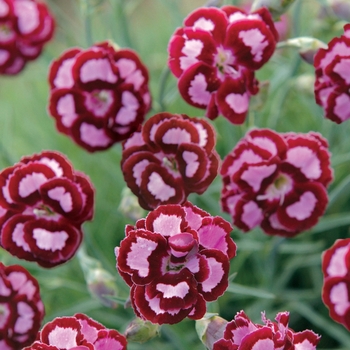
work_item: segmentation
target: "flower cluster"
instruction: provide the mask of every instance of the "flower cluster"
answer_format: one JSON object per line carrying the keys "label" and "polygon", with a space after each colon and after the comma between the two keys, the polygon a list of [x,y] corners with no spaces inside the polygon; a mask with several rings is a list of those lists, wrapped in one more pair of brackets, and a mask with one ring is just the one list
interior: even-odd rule
{"label": "flower cluster", "polygon": [[130,189],[139,199],[140,205],[145,209],[153,209],[162,204],[181,204],[185,202],[188,195],[194,192],[200,194],[204,192],[216,176],[218,171],[219,158],[215,149],[215,133],[210,124],[199,118],[190,118],[184,115],[165,113],[159,113],[147,120],[141,130],[133,134],[123,145],[123,151],[121,165],[125,181]]}
{"label": "flower cluster", "polygon": [[44,306],[41,300],[38,282],[30,275],[28,271],[19,265],[5,266],[0,262],[0,349],[5,350],[21,349],[32,343],[35,339],[44,315]]}
{"label": "flower cluster", "polygon": [[71,137],[76,143],[90,152],[107,149],[117,142],[127,139],[138,127],[143,122],[146,112],[150,109],[151,99],[148,87],[148,71],[134,51],[127,49],[119,49],[110,42],[106,41],[95,45],[88,49],[73,48],[66,51],[56,60],[52,63],[49,73],[49,82],[51,87],[49,103],[49,112],[55,118],[57,129],[61,132]]}
{"label": "flower cluster", "polygon": [[96,350],[126,350],[127,342],[124,336],[115,330],[107,329],[101,324],[90,318],[84,314],[76,314],[71,317],[63,317],[55,318],[53,321],[46,324],[39,333],[36,341],[30,346],[24,349],[25,350]]}
{"label": "flower cluster", "polygon": [[324,108],[325,117],[339,124],[350,118],[350,108],[349,110],[350,99],[350,23],[344,26],[344,35],[332,39],[329,43],[327,49],[321,49],[315,54],[314,62],[316,78],[315,85],[315,94],[316,102]]}
{"label": "flower cluster", "polygon": [[63,263],[72,257],[81,243],[82,237],[81,224],[93,217],[94,191],[88,178],[83,174],[75,171],[69,161],[61,153],[50,151],[45,151],[39,154],[23,157],[20,162],[11,167],[4,169],[0,174],[0,213],[1,243],[2,247],[18,258],[36,262],[43,267],[52,267]]}
{"label": "flower cluster", "polygon": [[172,204],[159,206],[144,219],[138,220],[135,226],[127,225],[126,230],[126,236],[116,248],[117,268],[123,278],[131,288],[130,297],[136,315],[143,319],[160,324],[167,323],[171,324],[179,322],[188,316],[193,319],[200,319],[206,312],[206,302],[215,300],[224,293],[228,285],[229,260],[235,256],[236,246],[230,236],[232,228],[230,224],[220,217],[212,217],[206,212],[187,202],[183,206]]}
{"label": "flower cluster", "polygon": [[350,239],[340,239],[335,242],[333,246],[324,252],[322,260],[322,269],[324,276],[324,281],[322,295],[323,303],[329,308],[330,316],[336,321],[344,325],[350,331],[350,249]]}
{"label": "flower cluster", "polygon": [[20,72],[25,66],[28,61],[36,59],[40,54],[44,46],[52,37],[54,29],[54,21],[48,10],[47,6],[43,3],[35,0],[0,0],[0,74],[14,75]]}
{"label": "flower cluster", "polygon": [[333,174],[330,165],[330,158],[327,141],[319,134],[312,132],[305,134],[287,133],[282,135],[270,129],[253,129],[243,138],[223,161],[221,172],[223,179],[223,186],[221,199],[223,210],[230,214],[235,225],[244,231],[248,231],[259,225],[268,234],[275,234],[290,237],[310,228],[316,224],[320,216],[324,213],[328,200],[326,188],[332,179]]}
{"label": "flower cluster", "polygon": [[173,74],[179,79],[178,84],[180,93],[186,102],[198,108],[206,109],[206,116],[214,120],[220,113],[234,124],[240,124],[244,122],[248,108],[250,96],[255,94],[259,91],[258,83],[253,73],[265,64],[274,52],[278,35],[270,14],[265,7],[251,13],[247,13],[243,10],[234,6],[225,6],[220,9],[212,7],[196,9],[184,21],[184,27],[177,29],[170,40],[168,48],[169,54],[169,66]]}
{"label": "flower cluster", "polygon": [[315,350],[320,338],[317,334],[310,330],[306,330],[301,332],[295,332],[288,327],[289,317],[289,312],[282,312],[278,313],[275,319],[277,323],[267,319],[263,312],[262,317],[263,325],[253,323],[243,311],[239,311],[232,321],[227,324],[224,333],[224,337],[218,341],[214,343],[213,350],[225,350],[229,349],[236,350],[264,350],[287,349],[302,349]]}

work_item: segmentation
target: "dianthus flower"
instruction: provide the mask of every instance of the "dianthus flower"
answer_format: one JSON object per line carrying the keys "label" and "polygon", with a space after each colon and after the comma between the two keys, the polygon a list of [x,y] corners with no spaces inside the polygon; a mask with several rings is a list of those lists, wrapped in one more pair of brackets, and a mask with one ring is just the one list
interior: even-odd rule
{"label": "dianthus flower", "polygon": [[22,350],[126,350],[127,346],[127,342],[125,337],[115,330],[108,329],[101,324],[84,314],[75,314],[74,316],[68,317],[59,317],[46,324],[39,333],[36,341],[30,346]]}
{"label": "dianthus flower", "polygon": [[85,221],[91,219],[93,214],[94,192],[89,179],[83,174],[74,170],[67,158],[58,152],[44,151],[39,154],[23,157],[20,162],[11,167],[7,168],[0,173],[0,215],[1,243],[2,247],[18,258],[36,262],[43,267],[52,267],[63,263],[72,257],[81,243],[82,237],[81,225]]}
{"label": "dianthus flower", "polygon": [[256,129],[251,131],[243,138],[223,161],[221,172],[223,179],[223,186],[221,198],[222,208],[232,216],[233,223],[243,231],[248,231],[259,225],[267,234],[291,237],[314,226],[325,210],[328,200],[326,188],[332,179],[332,170],[330,166],[330,156],[327,142],[320,134],[313,132],[306,134],[289,133],[281,134],[268,129]]}
{"label": "dianthus flower", "polygon": [[314,63],[316,77],[315,86],[315,94],[316,102],[324,108],[325,117],[339,124],[350,118],[350,110],[349,106],[350,102],[350,24],[344,25],[344,35],[332,39],[329,43],[327,49],[321,49],[315,54]]}
{"label": "dianthus flower", "polygon": [[13,75],[19,73],[25,66],[27,62],[36,59],[40,54],[44,46],[52,37],[54,29],[54,21],[45,4],[34,0],[0,0],[0,74],[4,74]]}
{"label": "dianthus flower", "polygon": [[39,286],[35,278],[24,268],[18,265],[4,266],[0,261],[0,296],[1,300],[0,305],[0,346],[1,350],[18,350],[32,343],[35,339],[44,315],[44,306],[41,300]]}
{"label": "dianthus flower", "polygon": [[127,139],[138,127],[143,121],[146,113],[150,107],[151,100],[148,88],[148,71],[134,51],[127,49],[119,49],[110,42],[105,41],[95,45],[88,49],[73,48],[66,51],[56,60],[52,63],[49,73],[49,82],[51,87],[49,103],[49,112],[55,118],[57,129],[61,132],[71,137],[76,143],[90,152],[107,149],[117,142]]}
{"label": "dianthus flower", "polygon": [[184,21],[184,27],[176,29],[168,45],[169,59],[168,63],[171,71],[178,79],[178,87],[181,95],[188,104],[199,108],[206,109],[206,116],[213,120],[220,114],[236,125],[244,122],[248,108],[250,96],[255,94],[259,91],[258,83],[254,75],[255,70],[259,69],[267,62],[274,52],[278,35],[270,14],[265,7],[251,13],[234,6],[225,6],[221,8],[212,7],[195,9]]}
{"label": "dianthus flower", "polygon": [[323,253],[322,262],[322,269],[324,276],[324,280],[322,294],[323,301],[329,310],[330,316],[335,321],[340,323],[350,331],[350,249],[350,239],[339,239],[334,244],[334,245]]}
{"label": "dianthus flower", "polygon": [[243,311],[239,311],[236,315],[233,320],[226,325],[223,338],[214,343],[213,350],[273,350],[282,349],[286,350],[299,349],[315,350],[320,338],[317,334],[310,330],[305,330],[301,332],[295,332],[288,327],[289,317],[289,312],[282,312],[278,313],[275,319],[277,323],[267,319],[263,312],[262,317],[263,325],[253,323]]}
{"label": "dianthus flower", "polygon": [[217,175],[218,170],[219,158],[215,149],[215,133],[211,125],[201,118],[190,118],[184,115],[165,113],[159,113],[147,120],[141,130],[133,134],[123,145],[123,151],[121,165],[125,181],[130,189],[139,199],[140,205],[145,209],[151,210],[162,204],[181,204],[185,202],[188,195],[194,192],[200,194],[205,191]]}
{"label": "dianthus flower", "polygon": [[230,224],[220,217],[215,217],[187,202],[183,206],[174,204],[162,205],[148,214],[147,218],[138,220],[135,226],[129,225],[125,229],[126,236],[116,248],[117,268],[123,278],[131,288],[130,299],[136,315],[145,320],[160,324],[167,323],[171,324],[179,322],[185,318],[200,319],[206,312],[206,302],[215,300],[224,293],[228,285],[229,260],[235,256],[236,246],[230,236],[232,228]]}

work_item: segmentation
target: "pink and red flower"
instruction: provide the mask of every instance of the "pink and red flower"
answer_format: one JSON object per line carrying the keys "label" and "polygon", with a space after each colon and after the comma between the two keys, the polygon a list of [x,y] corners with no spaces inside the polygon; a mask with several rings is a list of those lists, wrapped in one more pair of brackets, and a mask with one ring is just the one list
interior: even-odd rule
{"label": "pink and red flower", "polygon": [[84,314],[75,314],[74,316],[68,317],[59,317],[46,324],[39,333],[36,341],[30,346],[23,350],[126,350],[127,344],[125,337],[115,330],[108,329],[101,324],[90,318]]}
{"label": "pink and red flower", "polygon": [[314,226],[325,211],[328,201],[326,188],[331,181],[333,173],[330,164],[330,156],[327,142],[320,134],[313,132],[306,134],[287,133],[283,135],[268,129],[256,129],[251,131],[243,138],[223,161],[221,172],[223,179],[223,186],[221,200],[223,210],[232,216],[233,223],[243,231],[248,231],[259,225],[267,234],[291,237]]}
{"label": "pink and red flower", "polygon": [[130,296],[132,305],[137,316],[143,319],[160,324],[167,323],[171,324],[179,322],[185,318],[200,319],[206,313],[206,302],[215,300],[224,293],[228,286],[229,260],[235,256],[236,246],[230,236],[232,228],[230,224],[220,217],[215,217],[187,202],[183,205],[162,205],[148,214],[147,218],[138,220],[135,226],[130,225],[126,226],[126,236],[116,248],[117,268],[123,278],[131,288]]}
{"label": "pink and red flower", "polygon": [[274,52],[278,35],[270,14],[265,7],[249,14],[236,6],[225,6],[221,8],[210,7],[196,9],[184,21],[184,27],[177,29],[170,40],[168,48],[169,54],[169,66],[172,73],[179,79],[178,86],[181,95],[188,104],[199,108],[206,109],[206,116],[214,120],[220,113],[234,124],[240,124],[244,122],[248,108],[250,96],[255,94],[259,91],[258,83],[254,76],[254,71],[260,68],[267,62]]}
{"label": "pink and red flower", "polygon": [[334,245],[323,253],[322,262],[322,269],[324,276],[324,280],[322,294],[323,301],[328,308],[331,318],[340,323],[350,331],[350,251],[350,239],[339,239],[334,244]]}
{"label": "pink and red flower", "polygon": [[217,175],[219,162],[219,158],[215,150],[215,133],[210,124],[200,118],[190,118],[184,115],[165,113],[159,113],[150,118],[139,131],[134,133],[123,145],[123,151],[121,165],[125,180],[129,188],[139,199],[140,205],[145,209],[151,210],[162,204],[181,204],[185,202],[189,194],[194,192],[200,194],[205,191]]}
{"label": "pink and red flower", "polygon": [[278,313],[275,319],[277,323],[267,319],[263,312],[262,317],[263,325],[253,323],[243,311],[239,311],[236,315],[233,320],[226,325],[223,338],[214,343],[213,350],[273,350],[282,349],[286,350],[299,349],[315,350],[320,338],[317,334],[310,330],[305,330],[301,332],[295,332],[288,327],[289,317],[289,312],[282,312]]}
{"label": "pink and red flower", "polygon": [[54,29],[54,20],[48,10],[47,6],[42,2],[34,0],[0,0],[0,74],[14,75],[20,72],[25,66],[27,62],[36,59],[42,51],[44,45],[52,38]]}
{"label": "pink and red flower", "polygon": [[67,158],[58,152],[46,151],[32,156],[23,157],[20,162],[11,167],[7,168],[0,173],[0,215],[1,243],[2,247],[18,258],[36,262],[43,267],[52,267],[63,263],[72,257],[80,245],[82,238],[81,224],[85,221],[93,218],[94,191],[89,179],[83,174],[74,170]]}
{"label": "pink and red flower", "polygon": [[4,266],[0,261],[0,348],[3,350],[12,350],[21,349],[25,346],[30,345],[35,339],[44,315],[44,306],[41,300],[39,286],[37,280],[24,268],[18,265]]}
{"label": "pink and red flower", "polygon": [[349,106],[350,102],[350,24],[344,25],[344,35],[335,38],[330,41],[327,49],[320,49],[316,54],[314,60],[314,64],[316,76],[315,87],[315,96],[317,104],[323,107],[324,111],[325,117],[339,124],[350,118],[350,110]]}
{"label": "pink and red flower", "polygon": [[90,152],[107,149],[117,142],[127,139],[138,127],[143,121],[146,114],[150,108],[151,99],[148,87],[148,71],[135,52],[128,49],[119,49],[110,42],[106,41],[95,45],[88,49],[73,48],[66,51],[50,66],[49,79],[51,88],[49,104],[49,112],[55,118],[57,129],[61,132],[71,137],[76,143]]}

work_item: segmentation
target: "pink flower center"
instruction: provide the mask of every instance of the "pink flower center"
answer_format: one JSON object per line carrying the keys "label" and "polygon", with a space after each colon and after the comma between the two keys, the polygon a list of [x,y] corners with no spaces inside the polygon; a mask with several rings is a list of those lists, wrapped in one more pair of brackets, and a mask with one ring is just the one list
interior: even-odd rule
{"label": "pink flower center", "polygon": [[90,93],[86,93],[85,96],[85,105],[87,109],[91,112],[97,117],[104,117],[109,110],[114,101],[113,94],[113,92],[109,90],[95,90]]}

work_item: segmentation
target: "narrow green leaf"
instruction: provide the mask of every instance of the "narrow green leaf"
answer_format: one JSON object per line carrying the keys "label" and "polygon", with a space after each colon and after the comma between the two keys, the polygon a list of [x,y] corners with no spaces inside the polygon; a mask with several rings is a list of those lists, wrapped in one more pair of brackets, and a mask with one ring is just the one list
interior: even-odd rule
{"label": "narrow green leaf", "polygon": [[267,291],[260,289],[242,285],[234,283],[230,283],[227,292],[231,292],[231,293],[244,295],[248,297],[255,297],[269,299],[274,299],[275,295]]}
{"label": "narrow green leaf", "polygon": [[310,231],[311,235],[312,234],[318,233],[337,228],[350,225],[350,217],[349,213],[341,213],[339,214],[334,214],[323,217],[319,222],[317,226]]}

